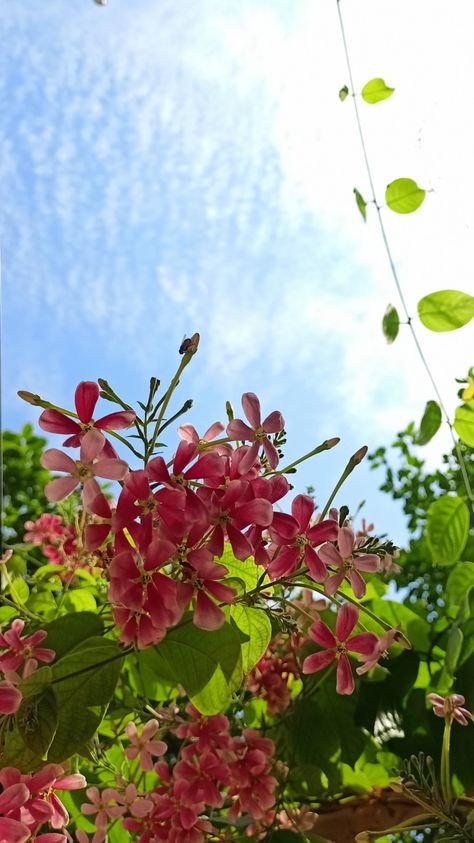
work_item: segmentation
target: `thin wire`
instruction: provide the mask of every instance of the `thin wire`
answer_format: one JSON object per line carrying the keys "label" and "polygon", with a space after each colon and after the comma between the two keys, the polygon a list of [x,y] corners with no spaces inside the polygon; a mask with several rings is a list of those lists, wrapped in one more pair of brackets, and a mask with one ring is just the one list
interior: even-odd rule
{"label": "thin wire", "polygon": [[456,452],[465,489],[474,514],[474,496],[469,479],[464,458],[458,441],[453,432],[453,426],[438,387],[424,353],[412,322],[395,265],[386,232],[381,212],[381,207],[377,200],[372,173],[369,161],[357,103],[351,65],[340,4],[340,0],[336,0],[339,20],[354,108],[358,130],[372,196],[372,200],[375,206],[383,242],[390,266],[392,276],[404,311],[409,328],[419,356],[435,392],[441,409],[445,417]]}

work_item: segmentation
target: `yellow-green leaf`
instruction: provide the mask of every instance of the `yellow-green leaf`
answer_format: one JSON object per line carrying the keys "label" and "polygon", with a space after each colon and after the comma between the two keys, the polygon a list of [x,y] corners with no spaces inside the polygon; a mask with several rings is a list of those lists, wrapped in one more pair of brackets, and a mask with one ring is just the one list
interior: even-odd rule
{"label": "yellow-green leaf", "polygon": [[431,440],[438,430],[441,424],[442,416],[441,410],[437,402],[433,400],[427,402],[416,438],[416,444],[421,445],[425,445]]}
{"label": "yellow-green leaf", "polygon": [[349,90],[347,84],[340,89],[339,93],[339,97],[341,101],[345,100],[349,94]]}
{"label": "yellow-green leaf", "polygon": [[373,78],[366,83],[362,89],[361,94],[366,103],[375,104],[390,97],[393,93],[395,89],[387,86],[383,78]]}
{"label": "yellow-green leaf", "polygon": [[365,222],[367,219],[367,214],[366,210],[367,204],[362,195],[357,188],[353,188],[357,206]]}
{"label": "yellow-green leaf", "polygon": [[418,303],[418,312],[421,322],[432,331],[441,332],[454,330],[467,324],[474,316],[474,297],[461,291],[448,289],[431,293],[421,299]]}
{"label": "yellow-green leaf", "polygon": [[426,191],[418,186],[416,182],[409,178],[399,178],[387,185],[385,196],[387,205],[393,212],[404,214],[411,213],[417,210],[425,199]]}
{"label": "yellow-green leaf", "polygon": [[462,441],[469,446],[474,448],[474,399],[473,399],[457,407],[454,420],[454,429]]}

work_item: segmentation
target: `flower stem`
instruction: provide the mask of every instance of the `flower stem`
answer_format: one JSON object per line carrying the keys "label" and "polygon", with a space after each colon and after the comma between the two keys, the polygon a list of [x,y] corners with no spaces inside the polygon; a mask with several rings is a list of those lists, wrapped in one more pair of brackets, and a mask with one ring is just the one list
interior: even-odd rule
{"label": "flower stem", "polygon": [[355,467],[360,463],[367,453],[368,449],[367,446],[363,446],[350,458],[341,476],[329,497],[329,498],[320,515],[320,521],[322,521],[327,513],[338,491]]}
{"label": "flower stem", "polygon": [[148,447],[145,450],[145,466],[153,453],[153,452],[160,429],[163,418],[172,395],[178,384],[180,376],[185,368],[189,363],[195,351],[191,351],[184,354],[179,366],[164,397],[157,420],[155,424],[155,429],[151,440]]}
{"label": "flower stem", "polygon": [[441,788],[444,799],[445,805],[448,808],[452,799],[450,769],[450,739],[452,720],[451,714],[446,714],[442,748],[440,777],[441,781]]}
{"label": "flower stem", "polygon": [[308,453],[281,469],[270,471],[265,473],[265,477],[276,474],[284,474],[293,470],[295,466],[325,450],[329,450],[339,443],[340,439],[339,437],[335,437],[325,441]]}

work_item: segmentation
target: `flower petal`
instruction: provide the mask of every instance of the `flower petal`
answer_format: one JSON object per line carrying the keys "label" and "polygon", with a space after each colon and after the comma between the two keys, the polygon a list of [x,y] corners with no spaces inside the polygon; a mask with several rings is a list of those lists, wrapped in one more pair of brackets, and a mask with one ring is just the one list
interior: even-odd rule
{"label": "flower petal", "polygon": [[302,672],[305,674],[313,673],[322,669],[331,663],[336,658],[335,649],[328,649],[311,655],[305,658],[302,667]]}
{"label": "flower petal", "polygon": [[243,393],[241,403],[246,417],[253,428],[258,428],[261,423],[261,414],[260,401],[254,392]]}
{"label": "flower petal", "polygon": [[227,435],[232,440],[253,441],[255,437],[253,429],[240,419],[237,419],[230,422],[227,427]]}
{"label": "flower petal", "polygon": [[47,483],[44,489],[44,493],[48,500],[55,502],[59,501],[68,496],[79,484],[79,478],[69,476],[67,477],[61,477],[53,479]]}
{"label": "flower petal", "polygon": [[342,557],[345,559],[349,558],[352,554],[355,542],[355,535],[353,530],[349,527],[341,527],[338,532],[338,547]]}
{"label": "flower petal", "polygon": [[301,532],[305,532],[308,526],[315,507],[313,499],[308,495],[300,494],[294,498],[291,508],[292,515],[298,523]]}
{"label": "flower petal", "polygon": [[342,654],[338,660],[336,689],[338,694],[350,694],[354,691],[355,683],[349,659],[346,654]]}
{"label": "flower petal", "polygon": [[358,621],[359,613],[357,607],[350,603],[345,603],[338,612],[336,623],[336,637],[338,641],[345,641],[352,631]]}
{"label": "flower petal", "polygon": [[130,427],[134,422],[137,414],[133,411],[118,411],[102,417],[93,423],[96,428],[112,430],[118,430]]}
{"label": "flower petal", "polygon": [[49,432],[65,434],[73,434],[81,432],[81,428],[78,423],[58,410],[52,409],[46,409],[40,416],[38,422],[41,428]]}
{"label": "flower petal", "polygon": [[75,474],[77,470],[76,463],[71,457],[58,449],[53,448],[47,450],[41,455],[40,460],[41,465],[48,470],[57,471],[63,471],[71,474]]}
{"label": "flower petal", "polygon": [[375,633],[365,632],[364,633],[360,633],[346,640],[346,645],[349,650],[366,655],[371,655],[377,647],[378,642],[378,638]]}
{"label": "flower petal", "polygon": [[115,480],[122,480],[128,472],[129,466],[124,460],[118,459],[104,459],[97,462],[93,465],[93,470],[95,475],[103,478]]}
{"label": "flower petal", "polygon": [[225,622],[225,616],[223,612],[211,598],[209,598],[201,589],[198,593],[193,618],[194,625],[205,630],[214,630],[220,628]]}
{"label": "flower petal", "polygon": [[318,620],[309,628],[309,637],[321,646],[327,648],[335,648],[337,643],[336,637],[330,628],[323,622]]}
{"label": "flower petal", "polygon": [[105,442],[104,435],[99,430],[92,428],[82,437],[80,452],[80,458],[81,462],[91,462],[99,457],[103,450]]}
{"label": "flower petal", "polygon": [[82,423],[86,424],[90,422],[99,396],[99,387],[96,382],[82,381],[77,387],[75,393],[75,404],[77,413]]}

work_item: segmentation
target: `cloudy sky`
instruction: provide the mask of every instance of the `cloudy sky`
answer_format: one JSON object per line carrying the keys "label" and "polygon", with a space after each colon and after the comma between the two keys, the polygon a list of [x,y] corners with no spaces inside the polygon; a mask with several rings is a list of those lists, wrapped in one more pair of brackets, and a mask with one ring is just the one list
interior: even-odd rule
{"label": "cloudy sky", "polygon": [[[132,403],[143,397],[151,373],[167,379],[177,367],[181,338],[199,330],[202,342],[176,398],[195,398],[190,418],[202,430],[223,414],[226,398],[238,406],[243,391],[256,391],[265,410],[282,409],[288,428],[288,457],[294,459],[328,436],[341,435],[342,444],[295,475],[298,492],[311,483],[322,503],[350,454],[361,445],[386,445],[409,420],[420,418],[427,399],[434,397],[405,325],[393,347],[386,345],[379,326],[388,302],[399,306],[372,206],[365,226],[354,204],[353,187],[369,194],[350,98],[341,104],[337,92],[348,81],[335,0],[112,0],[103,8],[88,0],[30,0],[1,6],[2,61],[3,424],[15,429],[38,414],[15,397],[17,388],[30,389],[59,404],[70,407],[75,386],[82,379],[106,378]],[[437,289],[453,288],[473,292],[472,272],[474,123],[472,116],[474,6],[470,0],[459,0],[455,13],[441,0],[341,0],[357,91],[372,77],[381,76],[397,90],[392,98],[376,106],[359,103],[379,201],[389,181],[408,176],[430,191],[417,214],[401,216],[382,210],[411,315],[420,296]],[[454,377],[464,375],[472,361],[472,327],[437,336],[416,325],[449,411],[457,404]],[[402,541],[405,532],[398,507],[376,491],[379,478],[362,466],[339,501],[355,506],[363,498],[379,529]],[[433,464],[449,441],[445,430],[425,451]]]}

